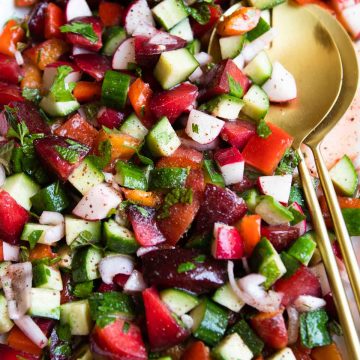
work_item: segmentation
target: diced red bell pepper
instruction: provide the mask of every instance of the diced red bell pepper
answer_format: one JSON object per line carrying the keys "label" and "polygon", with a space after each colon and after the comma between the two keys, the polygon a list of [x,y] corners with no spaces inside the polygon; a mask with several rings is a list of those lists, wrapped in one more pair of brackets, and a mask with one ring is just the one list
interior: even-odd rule
{"label": "diced red bell pepper", "polygon": [[73,92],[74,97],[76,98],[78,102],[83,103],[95,101],[99,100],[101,97],[101,83],[97,82],[81,81],[77,82],[76,83]]}
{"label": "diced red bell pepper", "polygon": [[262,226],[261,231],[261,235],[269,240],[277,251],[282,251],[290,245],[292,241],[296,240],[300,236],[300,229],[294,226],[280,225],[275,225],[273,226]]}
{"label": "diced red bell pepper", "polygon": [[106,57],[102,55],[98,54],[79,54],[74,56],[74,60],[77,66],[83,71],[92,77],[97,81],[101,81],[104,77],[106,71],[111,69],[111,65],[110,60]]}
{"label": "diced red bell pepper", "polygon": [[321,297],[321,288],[320,283],[317,277],[306,267],[300,266],[298,270],[291,276],[287,278],[282,278],[277,281],[274,285],[275,291],[283,293],[282,303],[285,307],[291,304],[301,295],[309,295],[317,297]]}
{"label": "diced red bell pepper", "polygon": [[266,175],[272,175],[278,165],[286,150],[292,145],[293,137],[286,133],[285,131],[273,124],[268,123],[272,133],[266,138],[262,138],[256,134],[250,138],[242,152],[243,157],[248,165],[252,166]]}
{"label": "diced red bell pepper", "polygon": [[107,1],[101,1],[99,5],[98,12],[99,10],[99,16],[104,26],[112,26],[119,25],[122,19],[123,14],[124,12],[124,8],[120,4]]}
{"label": "diced red bell pepper", "polygon": [[40,356],[25,353],[21,351],[16,350],[6,345],[0,344],[0,349],[1,359],[4,360],[17,360],[21,359],[28,360],[39,360]]}
{"label": "diced red bell pepper", "polygon": [[75,140],[92,148],[95,142],[98,135],[98,131],[90,124],[78,113],[69,118],[69,119],[54,131],[55,135],[66,137]]}
{"label": "diced red bell pepper", "polygon": [[145,345],[144,345],[140,329],[138,326],[123,319],[117,319],[117,320],[103,327],[95,326],[93,335],[96,342],[97,347],[104,351],[108,355],[110,359],[123,360],[147,360],[147,355]]}
{"label": "diced red bell pepper", "polygon": [[26,100],[22,97],[20,89],[17,85],[12,84],[8,84],[0,81],[0,108],[2,107],[1,105],[7,105],[12,102],[14,101],[18,101],[20,102]]}
{"label": "diced red bell pepper", "polygon": [[17,84],[21,80],[23,73],[22,69],[21,68],[17,63],[15,59],[9,56],[0,53],[0,81],[4,81],[8,83]]}
{"label": "diced red bell pepper", "polygon": [[236,259],[241,259],[244,254],[244,241],[235,227],[226,225],[221,223],[215,223],[214,228],[214,239],[212,245],[211,251],[214,258],[219,259],[229,260]]}
{"label": "diced red bell pepper", "polygon": [[45,12],[44,31],[44,35],[46,39],[57,38],[63,38],[63,35],[60,30],[60,27],[65,24],[65,15],[63,11],[60,7],[55,4],[50,2],[47,7]]}
{"label": "diced red bell pepper", "polygon": [[161,158],[157,163],[156,167],[160,168],[165,167],[190,167],[193,169],[201,169],[201,163],[203,159],[203,154],[196,150],[182,146],[181,146],[170,156]]}
{"label": "diced red bell pepper", "polygon": [[210,355],[209,348],[205,346],[205,344],[201,341],[197,341],[193,343],[185,350],[185,351],[181,357],[181,360],[210,360]]}
{"label": "diced red bell pepper", "polygon": [[229,144],[242,150],[251,137],[256,134],[256,128],[254,124],[247,121],[239,120],[235,120],[237,121],[232,121],[226,122],[224,126],[221,131],[220,135],[223,140],[228,142]]}
{"label": "diced red bell pepper", "polygon": [[100,126],[104,126],[110,129],[118,128],[121,124],[124,119],[124,113],[121,112],[110,108],[104,108],[99,111],[99,112],[97,116],[97,121]]}
{"label": "diced red bell pepper", "polygon": [[180,325],[176,320],[174,316],[161,300],[155,288],[147,288],[142,294],[144,303],[147,329],[150,345],[152,350],[162,350],[178,344],[185,340],[189,335],[189,331]]}
{"label": "diced red bell pepper", "polygon": [[18,242],[21,233],[25,224],[29,219],[29,215],[27,211],[14,200],[6,191],[2,190],[0,193],[0,237],[4,240],[12,244],[14,244]]}
{"label": "diced red bell pepper", "polygon": [[37,1],[38,0],[15,0],[15,2],[16,6],[21,7],[26,7],[34,5]]}
{"label": "diced red bell pepper", "polygon": [[195,20],[191,19],[191,25],[195,36],[197,37],[201,37],[207,33],[211,32],[211,30],[216,24],[222,13],[221,6],[209,4],[207,5],[210,11],[210,18],[208,22],[206,24],[202,25]]}
{"label": "diced red bell pepper", "polygon": [[0,35],[0,53],[13,57],[17,49],[16,47],[18,42],[22,41],[25,35],[24,31],[18,23],[14,19],[7,22]]}
{"label": "diced red bell pepper", "polygon": [[287,346],[288,340],[288,335],[286,326],[284,318],[281,310],[271,313],[260,313],[250,318],[250,322],[253,328],[262,340],[269,346],[275,349],[281,349]]}

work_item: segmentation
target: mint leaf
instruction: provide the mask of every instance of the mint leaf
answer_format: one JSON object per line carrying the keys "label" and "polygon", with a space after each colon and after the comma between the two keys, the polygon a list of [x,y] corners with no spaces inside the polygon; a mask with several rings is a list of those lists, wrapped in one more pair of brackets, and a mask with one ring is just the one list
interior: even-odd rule
{"label": "mint leaf", "polygon": [[272,134],[271,130],[264,119],[261,119],[258,124],[257,126],[257,130],[256,130],[258,135],[262,138],[266,138]]}
{"label": "mint leaf", "polygon": [[56,144],[55,149],[62,158],[71,164],[74,164],[79,161],[79,157],[80,159],[78,152],[70,148],[64,147],[57,145]]}
{"label": "mint leaf", "polygon": [[229,74],[227,74],[229,87],[229,94],[238,98],[241,98],[243,95],[243,89],[241,85]]}
{"label": "mint leaf", "polygon": [[211,15],[210,10],[207,4],[205,3],[201,3],[197,5],[199,6],[194,7],[190,7],[186,5],[185,4],[185,8],[189,15],[197,22],[201,25],[204,25],[208,23],[210,19]]}
{"label": "mint leaf", "polygon": [[34,89],[25,87],[22,91],[22,95],[24,98],[37,104],[40,102],[41,98],[40,92],[39,89]]}
{"label": "mint leaf", "polygon": [[4,167],[7,174],[10,174],[10,163],[14,147],[14,141],[12,140],[0,146],[0,164]]}
{"label": "mint leaf", "polygon": [[88,157],[91,161],[99,170],[103,170],[110,162],[111,160],[111,156],[112,146],[110,140],[100,142],[98,148],[99,156],[93,155],[89,155]]}
{"label": "mint leaf", "polygon": [[86,298],[90,296],[93,291],[94,286],[93,281],[87,281],[85,282],[76,284],[73,290],[73,293],[76,297],[81,298]]}
{"label": "mint leaf", "polygon": [[28,238],[30,249],[32,250],[35,246],[39,240],[43,233],[43,230],[35,230],[31,232]]}
{"label": "mint leaf", "polygon": [[93,28],[92,24],[80,22],[72,22],[74,23],[64,25],[60,27],[60,31],[63,33],[69,32],[81,35],[92,43],[96,43],[98,41],[98,37]]}
{"label": "mint leaf", "polygon": [[79,234],[70,245],[70,249],[73,250],[79,247],[86,246],[92,243],[93,242],[95,242],[95,238],[94,240],[91,232],[87,230],[84,230],[79,233]]}
{"label": "mint leaf", "polygon": [[298,154],[291,148],[290,148],[288,149],[287,149],[280,162],[275,172],[276,175],[280,175],[293,174],[294,170],[298,166],[300,162],[300,158]]}
{"label": "mint leaf", "polygon": [[163,219],[168,217],[170,214],[169,209],[170,211],[170,207],[178,203],[187,204],[191,204],[193,199],[193,193],[191,188],[176,188],[174,189],[173,189],[165,196],[161,210],[161,211],[158,216],[159,219]]}
{"label": "mint leaf", "polygon": [[199,132],[199,128],[198,124],[192,124],[192,129],[193,133],[194,133],[198,134]]}
{"label": "mint leaf", "polygon": [[53,97],[56,102],[64,102],[73,101],[74,99],[72,92],[76,84],[72,82],[67,84],[64,79],[74,70],[69,66],[66,65],[57,67],[57,74],[52,85],[50,89],[50,93]]}
{"label": "mint leaf", "polygon": [[177,269],[178,274],[179,273],[182,273],[196,269],[196,267],[193,263],[189,262],[185,262],[185,263],[180,264]]}

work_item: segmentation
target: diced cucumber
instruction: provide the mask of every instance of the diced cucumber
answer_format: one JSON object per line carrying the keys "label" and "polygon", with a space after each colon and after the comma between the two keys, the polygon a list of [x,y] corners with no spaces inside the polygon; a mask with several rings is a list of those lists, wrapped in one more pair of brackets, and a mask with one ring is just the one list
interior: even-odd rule
{"label": "diced cucumber", "polygon": [[[8,268],[8,266],[12,264],[10,261],[4,261],[0,262],[0,279],[1,279],[2,276],[6,275]],[[0,281],[0,290],[2,287],[2,282]]]}
{"label": "diced cucumber", "polygon": [[29,310],[29,315],[34,316],[49,318],[57,320],[61,319],[60,318],[60,291],[53,290],[41,288],[31,288],[31,306]]}
{"label": "diced cucumber", "polygon": [[263,18],[263,14],[262,17],[260,17],[259,21],[256,27],[248,32],[247,32],[246,36],[247,40],[251,42],[265,33],[270,30],[271,27],[270,26],[268,22]]}
{"label": "diced cucumber", "polygon": [[240,53],[243,48],[245,42],[246,36],[244,35],[235,35],[233,36],[225,37],[221,37],[219,40],[221,55],[222,59],[232,59],[236,57]]}
{"label": "diced cucumber", "polygon": [[136,240],[134,235],[131,231],[124,227],[116,223],[114,220],[111,219],[104,223],[104,235],[106,243],[107,248],[112,251],[125,254],[130,254],[135,253],[139,246],[138,242]]}
{"label": "diced cucumber", "polygon": [[69,199],[63,187],[57,182],[42,189],[33,196],[31,198],[32,208],[36,213],[40,214],[44,211],[48,211],[61,212],[67,208],[70,204]]}
{"label": "diced cucumber", "polygon": [[341,210],[343,215],[346,226],[350,236],[360,236],[360,209],[358,208],[345,208]]}
{"label": "diced cucumber", "polygon": [[225,187],[225,183],[223,177],[216,169],[216,165],[215,161],[209,159],[205,159],[203,163],[203,168],[205,177],[205,181],[206,183],[210,183],[221,187]]}
{"label": "diced cucumber", "polygon": [[81,163],[71,174],[68,179],[68,180],[81,194],[85,195],[90,189],[104,181],[104,175],[92,162],[89,158],[85,158]]}
{"label": "diced cucumber", "polygon": [[126,103],[131,78],[129,75],[119,72],[111,70],[106,71],[102,85],[102,94],[101,98],[105,106],[111,107],[119,110],[123,109]]}
{"label": "diced cucumber", "polygon": [[154,71],[154,75],[164,89],[169,89],[174,86],[186,80],[193,72],[199,65],[193,55],[185,48],[164,52],[162,53],[159,60],[156,65]]}
{"label": "diced cucumber", "polygon": [[20,239],[28,242],[31,235],[34,231],[42,231],[42,232],[37,242],[37,243],[42,244],[48,244],[44,241],[45,233],[45,232],[51,228],[51,226],[49,225],[43,225],[35,223],[26,223],[24,227]]}
{"label": "diced cucumber", "polygon": [[264,83],[270,78],[272,71],[272,65],[268,56],[265,51],[262,51],[256,55],[249,63],[244,69],[244,73],[252,80],[252,82],[258,85],[262,85]]}
{"label": "diced cucumber", "polygon": [[316,248],[316,234],[313,232],[309,232],[298,238],[291,246],[287,253],[296,259],[306,266],[308,265],[313,255]]}
{"label": "diced cucumber", "polygon": [[212,352],[213,357],[218,360],[250,360],[253,358],[253,354],[248,347],[237,333],[233,333],[233,334],[226,336],[220,343],[216,345]]}
{"label": "diced cucumber", "polygon": [[201,43],[198,39],[194,39],[194,40],[188,43],[186,47],[192,55],[198,54],[200,52],[201,48]]}
{"label": "diced cucumber", "polygon": [[30,177],[23,173],[20,173],[7,177],[2,187],[6,191],[15,199],[17,203],[27,210],[30,210],[31,206],[31,197],[35,195],[40,189],[40,186],[33,181]]}
{"label": "diced cucumber", "polygon": [[119,160],[116,163],[116,170],[115,181],[122,186],[127,188],[141,190],[147,190],[148,184],[146,177],[142,169],[132,164]]}
{"label": "diced cucumber", "polygon": [[120,131],[137,139],[141,141],[143,141],[145,137],[148,133],[147,129],[137,117],[134,113],[128,117],[120,127]]}
{"label": "diced cucumber", "polygon": [[298,269],[301,265],[301,263],[296,259],[292,256],[287,253],[288,252],[283,251],[280,255],[282,261],[286,269],[286,273],[284,275],[285,278],[287,278],[293,275]]}
{"label": "diced cucumber", "polygon": [[92,353],[89,345],[87,344],[86,344],[80,348],[73,357],[74,360],[93,360],[93,353]]}
{"label": "diced cucumber", "polygon": [[256,213],[261,216],[262,219],[270,225],[278,225],[285,224],[293,220],[293,216],[291,212],[272,197],[267,195],[261,197],[259,202],[255,209]]}
{"label": "diced cucumber", "polygon": [[82,232],[88,232],[92,235],[91,238],[92,242],[96,242],[100,241],[101,237],[101,221],[88,221],[70,216],[65,216],[65,229],[66,241],[69,246]]}
{"label": "diced cucumber", "polygon": [[71,335],[75,335],[84,336],[89,334],[92,328],[92,323],[90,313],[90,309],[89,305],[88,300],[83,300],[79,301],[70,302],[61,305],[60,310],[60,323],[63,325],[67,324],[70,327]]}
{"label": "diced cucumber", "polygon": [[37,264],[33,269],[33,282],[35,287],[44,289],[57,290],[61,291],[63,289],[63,285],[61,276],[60,271],[52,267],[48,266],[44,264]]}
{"label": "diced cucumber", "polygon": [[102,254],[100,250],[91,246],[88,246],[77,250],[74,256],[71,264],[73,281],[77,283],[82,282],[93,280],[99,278],[100,276],[98,269],[98,265],[102,258]]}
{"label": "diced cucumber", "polygon": [[42,110],[43,110],[49,115],[53,117],[62,117],[66,116],[80,108],[80,104],[75,100],[68,101],[64,102],[57,102],[53,99],[51,95],[42,98],[39,105]]}
{"label": "diced cucumber", "polygon": [[187,168],[180,168],[176,167],[172,168],[157,168],[152,170],[150,174],[150,181],[149,185],[150,189],[170,189],[175,188],[184,187],[189,171]]}
{"label": "diced cucumber", "polygon": [[252,85],[248,91],[243,98],[244,103],[244,107],[242,108],[242,112],[249,117],[255,120],[259,120],[265,117],[269,109],[269,99],[266,93],[257,85]]}
{"label": "diced cucumber", "polygon": [[162,117],[155,125],[150,131],[146,138],[146,142],[149,149],[153,155],[158,157],[165,156],[169,156],[174,153],[181,143],[177,135],[169,121],[166,117]]}
{"label": "diced cucumber", "polygon": [[58,263],[59,267],[62,268],[67,269],[71,269],[72,256],[73,256],[70,246],[64,245],[60,247],[57,252],[57,256],[61,258],[61,259]]}
{"label": "diced cucumber", "polygon": [[286,348],[283,349],[277,352],[269,358],[267,359],[270,360],[296,360],[296,358],[291,348],[286,347]]}
{"label": "diced cucumber", "polygon": [[193,32],[190,23],[189,18],[186,18],[184,19],[176,25],[170,30],[170,34],[177,36],[189,42],[193,40]]}
{"label": "diced cucumber", "polygon": [[13,323],[9,317],[6,297],[0,293],[0,335],[3,334],[8,333],[6,332],[10,331],[14,324]]}
{"label": "diced cucumber", "polygon": [[239,312],[241,309],[245,304],[242,300],[238,298],[232,289],[229,283],[226,284],[217,289],[212,298],[215,302],[227,308],[232,311],[237,312]]}
{"label": "diced cucumber", "polygon": [[251,189],[246,191],[240,196],[244,199],[248,208],[251,212],[255,212],[255,209],[256,207],[259,203],[261,199],[259,192],[255,189]]}
{"label": "diced cucumber", "polygon": [[196,307],[200,303],[197,297],[185,291],[177,289],[167,289],[160,292],[160,297],[162,301],[166,304],[169,309],[179,317],[187,313]]}
{"label": "diced cucumber", "polygon": [[216,97],[200,107],[211,113],[214,116],[225,119],[229,120],[233,120],[237,119],[240,112],[243,106],[244,106],[244,102],[240,99],[230,95],[224,94]]}
{"label": "diced cucumber", "polygon": [[353,196],[357,188],[358,183],[359,179],[355,167],[350,158],[345,154],[331,169],[329,173],[333,183],[337,191],[342,195],[352,197]]}
{"label": "diced cucumber", "polygon": [[126,33],[124,29],[120,26],[112,26],[105,31],[103,45],[102,49],[102,53],[107,56],[113,56],[115,52],[119,46],[122,41],[126,39]]}
{"label": "diced cucumber", "polygon": [[169,30],[188,16],[187,12],[182,1],[178,0],[163,0],[157,5],[151,9],[156,19],[160,24],[162,26],[167,30]]}
{"label": "diced cucumber", "polygon": [[249,0],[249,4],[261,10],[268,9],[270,9],[286,1],[284,0]]}
{"label": "diced cucumber", "polygon": [[190,314],[193,320],[193,325],[192,330],[193,336],[203,341],[207,344],[213,346],[219,341],[220,341],[224,334],[228,323],[228,316],[227,311],[207,298],[205,298]]}

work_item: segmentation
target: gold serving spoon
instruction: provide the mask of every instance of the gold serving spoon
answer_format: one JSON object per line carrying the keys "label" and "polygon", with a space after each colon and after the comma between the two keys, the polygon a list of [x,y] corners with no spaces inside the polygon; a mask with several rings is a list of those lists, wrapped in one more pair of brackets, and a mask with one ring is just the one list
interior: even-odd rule
{"label": "gold serving spoon", "polygon": [[[339,94],[342,83],[342,66],[340,56],[334,41],[318,19],[306,9],[289,4],[283,4],[273,9],[272,16],[272,25],[277,30],[277,34],[268,53],[273,60],[279,60],[295,77],[298,90],[298,98],[289,104],[280,106],[272,105],[266,119],[267,120],[280,126],[294,137],[293,147],[301,158],[299,170],[307,202],[317,236],[317,242],[329,279],[339,316],[340,321],[344,331],[345,339],[351,358],[356,359],[360,351],[360,344],[347,299],[325,224],[308,169],[307,168],[300,147],[303,141],[311,132],[327,115],[335,103]],[[215,60],[221,58],[219,49],[218,38],[214,29],[209,46],[209,52]],[[233,7],[228,12],[235,11]],[[236,3],[235,8],[240,7]]]}

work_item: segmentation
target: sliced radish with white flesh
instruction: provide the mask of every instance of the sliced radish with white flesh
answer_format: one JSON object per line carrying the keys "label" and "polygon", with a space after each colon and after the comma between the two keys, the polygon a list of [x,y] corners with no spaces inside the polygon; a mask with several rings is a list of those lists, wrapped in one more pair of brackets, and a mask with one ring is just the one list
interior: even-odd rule
{"label": "sliced radish with white flesh", "polygon": [[258,186],[260,190],[263,194],[272,196],[276,200],[284,204],[287,204],[289,199],[291,189],[292,179],[292,175],[285,175],[283,176],[277,175],[273,176],[260,176],[258,179]]}
{"label": "sliced radish with white flesh", "polygon": [[4,242],[2,243],[3,251],[3,260],[6,261],[18,261],[19,259],[19,251],[21,249],[17,246],[11,245],[6,242]]}
{"label": "sliced radish with white flesh", "polygon": [[68,22],[73,19],[79,17],[92,16],[92,13],[86,1],[87,0],[69,0],[66,7],[66,18]]}
{"label": "sliced radish with white flesh", "polygon": [[134,261],[130,256],[122,255],[112,255],[104,258],[100,261],[99,266],[99,271],[103,282],[107,284],[112,284],[114,276],[118,274],[130,275],[133,271],[135,266]]}
{"label": "sliced radish with white flesh", "polygon": [[133,37],[140,36],[152,37],[158,33],[159,31],[152,25],[145,23],[144,23],[140,25],[142,26],[137,27],[133,33],[132,35]]}
{"label": "sliced radish with white flesh", "polygon": [[207,144],[200,144],[197,142],[187,137],[179,137],[182,144],[187,147],[200,151],[207,151],[217,149],[220,143],[219,138],[217,138],[213,141]]}
{"label": "sliced radish with white flesh", "polygon": [[26,315],[27,316],[24,316],[19,319],[14,320],[14,321],[17,326],[24,334],[27,337],[36,345],[40,348],[44,348],[48,344],[48,340],[40,328],[34,321],[30,316]]}
{"label": "sliced radish with white flesh", "polygon": [[39,223],[43,225],[59,225],[64,223],[64,217],[61,213],[57,212],[47,211],[43,211],[39,219]]}
{"label": "sliced radish with white flesh", "polygon": [[204,73],[203,72],[201,68],[199,67],[197,67],[193,73],[189,76],[189,80],[193,83],[198,83],[202,77]]}
{"label": "sliced radish with white flesh", "polygon": [[126,282],[124,286],[124,292],[128,293],[132,293],[141,292],[147,288],[147,286],[144,280],[142,273],[134,269],[130,276]]}
{"label": "sliced radish with white flesh", "polygon": [[127,34],[131,35],[135,32],[137,28],[148,25],[155,26],[155,22],[151,11],[146,0],[136,0],[127,8],[127,12],[125,16],[125,27]]}
{"label": "sliced radish with white flesh", "polygon": [[204,66],[212,62],[212,56],[205,52],[201,52],[199,53],[194,55],[195,59],[196,59],[200,66]]}
{"label": "sliced radish with white flesh", "polygon": [[95,186],[84,196],[73,210],[73,214],[77,216],[86,220],[100,220],[106,218],[112,209],[116,209],[121,202],[122,199],[120,194],[113,188],[105,183],[102,183]]}
{"label": "sliced radish with white flesh", "polygon": [[245,162],[243,157],[238,149],[234,147],[230,148],[218,150],[214,155],[214,159],[217,163],[219,167],[223,177],[226,185],[236,184],[242,181],[243,179]]}
{"label": "sliced radish with white flesh", "polygon": [[273,65],[272,75],[265,83],[262,87],[268,96],[271,102],[281,103],[291,101],[297,97],[297,88],[295,79],[292,74],[288,71],[278,62],[274,62]]}
{"label": "sliced radish with white flesh", "polygon": [[[307,227],[306,218],[305,218],[298,223],[294,225],[293,226],[297,227],[299,230],[299,236],[300,236],[304,235],[307,231]],[[302,214],[303,216],[304,214],[302,207],[296,202],[295,202],[291,204],[291,207]]]}
{"label": "sliced radish with white flesh", "polygon": [[225,123],[225,122],[203,112],[196,110],[192,110],[190,113],[185,131],[188,136],[195,141],[201,144],[209,144],[217,138],[221,131]]}
{"label": "sliced radish with white flesh", "polygon": [[121,43],[116,51],[113,56],[112,63],[112,67],[113,69],[122,70],[127,70],[130,63],[136,63],[135,54],[135,40],[134,38],[130,38],[125,40]]}
{"label": "sliced radish with white flesh", "polygon": [[68,74],[65,78],[65,83],[76,82],[80,80],[82,73],[78,67],[74,65],[70,64],[62,63],[55,63],[48,65],[45,69],[43,75],[43,88],[48,91],[51,87],[57,74],[57,70],[59,66],[69,66],[74,69],[73,70],[72,72]]}
{"label": "sliced radish with white flesh", "polygon": [[322,295],[324,296],[328,294],[331,290],[327,275],[324,264],[322,262],[308,269],[316,276],[320,283],[321,287]]}
{"label": "sliced radish with white flesh", "polygon": [[214,224],[214,229],[213,234],[214,238],[211,249],[211,253],[215,259],[226,259],[224,260],[238,259],[242,258],[244,251],[244,244],[242,239],[238,231],[235,227],[231,226],[218,222]]}
{"label": "sliced radish with white flesh", "polygon": [[342,11],[341,12],[341,18],[344,25],[348,30],[354,39],[360,39],[360,3],[359,3],[355,5],[347,8]]}
{"label": "sliced radish with white flesh", "polygon": [[72,49],[72,54],[73,56],[81,54],[92,54],[95,53],[87,49],[79,47],[74,45]]}
{"label": "sliced radish with white flesh", "polygon": [[301,295],[294,301],[294,305],[297,311],[300,312],[307,312],[316,310],[322,308],[326,306],[326,302],[324,299],[308,295]]}

